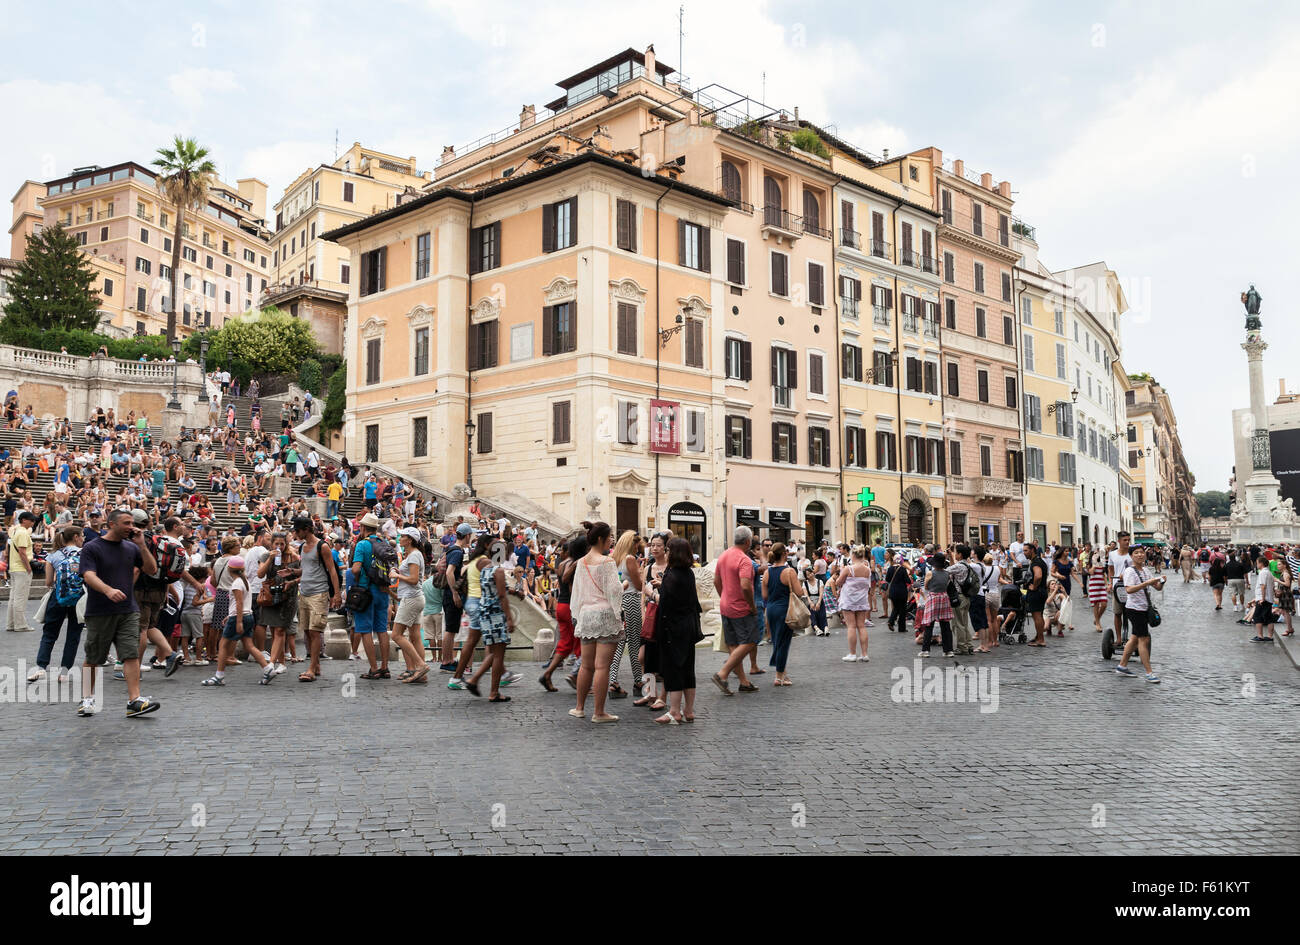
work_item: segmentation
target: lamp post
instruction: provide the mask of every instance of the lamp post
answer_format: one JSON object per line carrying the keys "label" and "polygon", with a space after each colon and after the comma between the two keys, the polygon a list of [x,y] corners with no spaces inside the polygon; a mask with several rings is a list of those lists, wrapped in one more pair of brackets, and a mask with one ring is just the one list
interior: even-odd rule
{"label": "lamp post", "polygon": [[179,358],[181,347],[181,343],[179,339],[173,339],[171,344],[174,356],[173,367],[173,380],[171,401],[166,405],[168,409],[180,410],[182,406],[179,400],[177,385],[179,362]]}
{"label": "lamp post", "polygon": [[466,459],[466,484],[469,488],[472,497],[474,494],[474,489],[472,479],[472,440],[475,429],[475,423],[471,419],[466,421],[465,426],[467,458]]}
{"label": "lamp post", "polygon": [[198,403],[207,403],[209,399],[206,390],[206,357],[209,347],[209,343],[206,337],[202,337],[200,341],[200,365],[202,377],[201,391],[198,398]]}

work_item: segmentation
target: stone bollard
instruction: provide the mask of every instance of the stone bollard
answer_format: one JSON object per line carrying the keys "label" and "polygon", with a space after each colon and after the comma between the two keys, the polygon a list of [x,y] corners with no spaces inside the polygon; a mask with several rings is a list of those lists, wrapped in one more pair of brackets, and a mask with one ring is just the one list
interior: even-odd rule
{"label": "stone bollard", "polygon": [[327,618],[324,636],[323,651],[329,659],[347,660],[351,652],[350,643],[350,636],[347,626],[346,618],[341,615],[331,613]]}
{"label": "stone bollard", "polygon": [[535,662],[545,663],[549,661],[555,649],[555,635],[553,630],[544,627],[537,631],[533,643],[533,658]]}

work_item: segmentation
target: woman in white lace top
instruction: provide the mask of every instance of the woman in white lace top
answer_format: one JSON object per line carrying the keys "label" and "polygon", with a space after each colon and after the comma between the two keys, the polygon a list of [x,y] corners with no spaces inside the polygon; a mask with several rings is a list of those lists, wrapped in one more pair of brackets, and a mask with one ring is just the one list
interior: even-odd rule
{"label": "woman in white lace top", "polygon": [[591,526],[587,535],[590,551],[577,564],[570,602],[570,606],[575,626],[575,637],[581,642],[582,654],[577,687],[577,706],[569,711],[573,717],[585,717],[585,700],[590,691],[594,700],[592,723],[617,722],[618,717],[605,712],[610,667],[616,646],[623,633],[622,608],[623,589],[614,562],[607,554],[613,542],[609,524],[598,522]]}

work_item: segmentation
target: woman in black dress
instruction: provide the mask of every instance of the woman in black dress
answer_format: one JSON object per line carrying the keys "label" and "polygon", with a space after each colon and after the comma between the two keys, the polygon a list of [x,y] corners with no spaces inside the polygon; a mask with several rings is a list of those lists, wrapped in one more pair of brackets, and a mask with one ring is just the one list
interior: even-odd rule
{"label": "woman in black dress", "polygon": [[669,712],[655,719],[657,723],[674,725],[694,721],[695,677],[695,645],[704,638],[700,626],[700,606],[697,595],[692,550],[689,542],[682,538],[674,538],[668,542],[667,568],[660,583],[658,610],[655,623],[655,641],[658,645],[659,671],[669,695]]}

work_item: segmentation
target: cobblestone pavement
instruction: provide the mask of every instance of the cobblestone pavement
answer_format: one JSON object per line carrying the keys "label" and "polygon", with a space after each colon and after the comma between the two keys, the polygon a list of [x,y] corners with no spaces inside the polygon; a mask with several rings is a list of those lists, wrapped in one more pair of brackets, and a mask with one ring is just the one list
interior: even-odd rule
{"label": "cobblestone pavement", "polygon": [[[602,727],[570,718],[571,690],[546,695],[534,681],[536,666],[515,664],[527,676],[508,705],[493,705],[437,683],[422,687],[356,680],[356,696],[346,698],[340,677],[358,664],[327,663],[326,681],[308,686],[289,673],[260,688],[253,667],[233,668],[225,690],[202,689],[200,668],[145,675],[144,693],[160,699],[161,711],[141,719],[124,718],[124,683],[108,681],[107,708],[92,719],[77,718],[74,704],[16,704],[11,687],[0,709],[0,853],[710,853],[714,852],[1069,853],[1300,853],[1297,774],[1300,674],[1273,645],[1252,644],[1229,610],[1213,613],[1208,588],[1173,582],[1165,592],[1165,624],[1155,631],[1154,658],[1161,686],[1115,675],[1076,596],[1077,630],[1043,650],[1014,646],[959,662],[998,668],[998,711],[981,713],[979,704],[897,703],[891,697],[891,669],[913,670],[914,643],[876,623],[869,663],[843,664],[844,636],[796,639],[789,667],[795,686],[776,690],[768,672],[758,693],[726,698],[706,682],[721,656],[701,649],[698,721],[693,726],[660,727],[629,701],[610,702],[623,721]],[[34,658],[38,634],[0,633],[0,666]]]}

